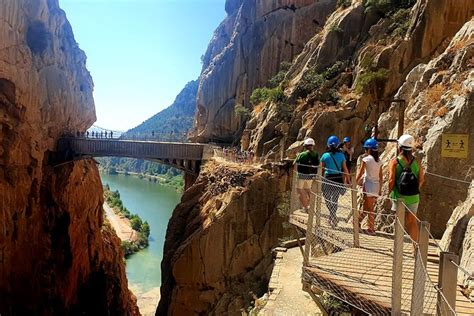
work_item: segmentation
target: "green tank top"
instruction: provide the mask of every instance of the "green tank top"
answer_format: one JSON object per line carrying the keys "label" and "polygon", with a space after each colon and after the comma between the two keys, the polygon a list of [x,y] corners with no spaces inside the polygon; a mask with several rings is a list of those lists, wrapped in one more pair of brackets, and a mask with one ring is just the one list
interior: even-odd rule
{"label": "green tank top", "polygon": [[[403,168],[405,168],[407,164],[403,158],[399,156],[397,158],[400,162],[400,164],[397,163],[396,170],[396,174],[395,183],[391,196],[392,199],[401,200],[407,205],[419,203],[420,201],[420,195],[418,194],[409,196],[405,196],[401,195],[398,191],[398,182],[401,174],[403,170]],[[419,170],[420,172],[419,166],[416,160],[416,158],[411,165],[410,167],[414,175],[419,179]]]}

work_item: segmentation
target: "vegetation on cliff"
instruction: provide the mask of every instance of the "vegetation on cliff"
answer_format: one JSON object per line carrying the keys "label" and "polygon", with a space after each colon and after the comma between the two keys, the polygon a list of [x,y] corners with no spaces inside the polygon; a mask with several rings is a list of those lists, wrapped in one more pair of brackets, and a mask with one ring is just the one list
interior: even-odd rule
{"label": "vegetation on cliff", "polygon": [[150,227],[147,221],[143,221],[137,214],[133,214],[124,206],[122,201],[118,190],[114,191],[111,191],[109,186],[105,184],[104,189],[104,197],[106,202],[116,213],[121,215],[125,217],[130,220],[130,224],[132,229],[136,231],[138,235],[137,239],[133,241],[122,241],[121,245],[126,257],[130,256],[131,254],[135,253],[144,248],[148,247],[149,242],[148,241],[150,233]]}

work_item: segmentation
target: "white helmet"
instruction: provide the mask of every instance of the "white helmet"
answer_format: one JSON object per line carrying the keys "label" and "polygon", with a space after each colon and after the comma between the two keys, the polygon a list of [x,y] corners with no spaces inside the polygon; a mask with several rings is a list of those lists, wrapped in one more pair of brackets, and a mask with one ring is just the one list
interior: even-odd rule
{"label": "white helmet", "polygon": [[304,140],[304,146],[314,146],[315,144],[315,143],[314,139],[310,138],[308,138]]}
{"label": "white helmet", "polygon": [[414,137],[408,134],[405,134],[400,137],[398,141],[399,146],[404,148],[407,149],[412,149],[414,146],[415,148],[415,141]]}

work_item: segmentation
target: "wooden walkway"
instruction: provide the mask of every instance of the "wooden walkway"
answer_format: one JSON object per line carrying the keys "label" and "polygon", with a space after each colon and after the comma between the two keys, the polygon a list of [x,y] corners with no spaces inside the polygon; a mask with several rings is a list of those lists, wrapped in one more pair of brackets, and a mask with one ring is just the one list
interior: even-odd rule
{"label": "wooden walkway", "polygon": [[[375,236],[360,234],[360,247],[356,248],[352,245],[353,229],[342,221],[342,225],[332,228],[325,224],[325,217],[322,213],[321,224],[314,235],[322,244],[334,245],[338,248],[336,252],[325,255],[321,248],[321,256],[310,258],[309,266],[303,268],[303,282],[314,286],[358,307],[366,306],[366,312],[378,311],[382,314],[389,314],[391,309],[393,243],[393,235],[379,233]],[[407,239],[403,246],[403,288],[402,311],[409,314],[411,305],[411,295],[414,269],[413,246]],[[437,285],[439,259],[434,241],[430,241],[428,249],[428,258],[427,271],[432,282]],[[424,313],[429,314],[436,314],[437,291],[426,282],[425,286]],[[456,312],[460,315],[474,315],[474,305],[458,289],[456,300]],[[290,217],[290,223],[306,231],[308,215],[296,210]],[[341,214],[342,219],[348,214]]]}

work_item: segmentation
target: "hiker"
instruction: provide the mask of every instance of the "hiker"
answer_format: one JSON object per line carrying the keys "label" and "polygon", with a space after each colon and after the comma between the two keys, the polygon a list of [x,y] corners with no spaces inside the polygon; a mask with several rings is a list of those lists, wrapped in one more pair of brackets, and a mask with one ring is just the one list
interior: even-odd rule
{"label": "hiker", "polygon": [[113,131],[110,131],[110,138],[113,139]]}
{"label": "hiker", "polygon": [[89,131],[86,131],[86,137],[89,138]]}
{"label": "hiker", "polygon": [[321,158],[321,165],[324,175],[324,181],[322,187],[322,191],[324,199],[330,214],[329,223],[334,229],[337,225],[337,212],[339,196],[344,194],[346,190],[345,188],[345,184],[349,184],[349,172],[347,168],[345,156],[338,148],[340,142],[337,136],[330,136],[327,141],[327,152],[324,153]]}
{"label": "hiker", "polygon": [[375,204],[377,197],[381,195],[381,189],[383,181],[382,168],[382,164],[379,159],[378,147],[378,143],[374,138],[370,138],[364,143],[365,155],[361,160],[361,164],[356,179],[356,183],[360,183],[363,188],[363,211],[359,216],[359,227],[367,214],[368,216],[368,228],[365,232],[370,235],[375,235]]}
{"label": "hiker", "polygon": [[344,153],[346,161],[346,165],[348,170],[351,170],[353,156],[354,152],[354,148],[351,145],[351,138],[349,137],[344,137],[343,141],[344,142],[339,145],[339,149]]}
{"label": "hiker", "polygon": [[389,178],[389,184],[390,196],[393,201],[392,210],[396,212],[398,200],[403,202],[406,208],[405,217],[405,224],[407,231],[415,242],[418,241],[418,228],[416,215],[420,199],[420,189],[424,182],[424,173],[422,167],[418,162],[413,155],[413,149],[415,145],[415,140],[413,136],[406,134],[400,137],[398,141],[398,156],[390,161]]}
{"label": "hiker", "polygon": [[315,140],[311,138],[305,139],[303,144],[304,150],[298,154],[294,162],[296,166],[297,170],[297,184],[296,186],[299,197],[300,202],[303,210],[307,212],[310,204],[311,188],[314,177],[317,173],[317,168],[320,162],[318,153],[314,151]]}

